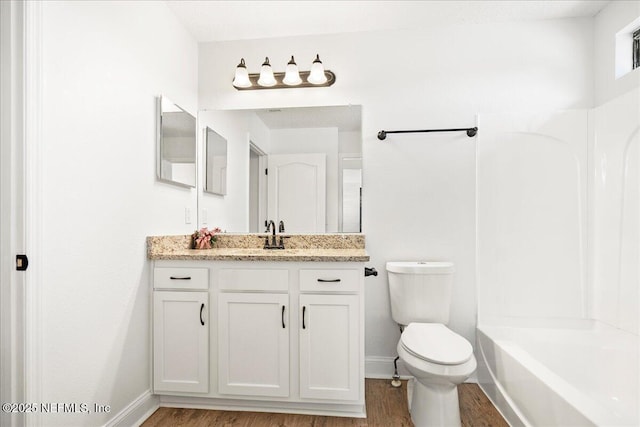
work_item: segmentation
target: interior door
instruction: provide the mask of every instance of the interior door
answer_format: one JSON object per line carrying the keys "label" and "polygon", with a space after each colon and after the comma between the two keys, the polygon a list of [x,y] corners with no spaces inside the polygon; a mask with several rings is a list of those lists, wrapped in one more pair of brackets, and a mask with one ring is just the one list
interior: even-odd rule
{"label": "interior door", "polygon": [[276,222],[283,221],[287,232],[294,233],[322,233],[326,231],[326,154],[286,154],[284,155],[269,155],[268,162],[268,217]]}

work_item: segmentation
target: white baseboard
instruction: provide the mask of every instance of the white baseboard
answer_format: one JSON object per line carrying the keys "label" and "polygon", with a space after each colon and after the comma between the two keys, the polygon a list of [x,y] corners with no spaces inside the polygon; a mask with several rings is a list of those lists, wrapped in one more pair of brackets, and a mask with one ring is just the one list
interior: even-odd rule
{"label": "white baseboard", "polygon": [[147,390],[111,419],[102,427],[124,427],[139,426],[159,408],[159,400],[158,396],[153,395],[150,390]]}
{"label": "white baseboard", "polygon": [[[393,362],[395,358],[393,357],[367,356],[365,359],[365,377],[375,379],[391,379],[394,373],[394,366]],[[407,379],[411,378],[411,374],[406,369],[403,361],[399,358],[398,363],[398,372],[400,375],[401,379]]]}
{"label": "white baseboard", "polygon": [[[389,357],[369,356],[365,358],[365,377],[373,379],[391,379],[394,372],[394,364],[393,366],[394,357]],[[402,380],[412,379],[412,375],[408,371],[405,366],[403,360],[399,359],[397,363],[398,367],[398,372]],[[475,371],[464,383],[477,383],[478,381],[476,373]]]}

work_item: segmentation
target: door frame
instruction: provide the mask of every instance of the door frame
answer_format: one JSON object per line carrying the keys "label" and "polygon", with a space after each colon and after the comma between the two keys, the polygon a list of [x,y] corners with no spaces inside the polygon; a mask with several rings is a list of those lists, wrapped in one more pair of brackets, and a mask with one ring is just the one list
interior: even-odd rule
{"label": "door frame", "polygon": [[[0,208],[3,216],[0,222],[0,277],[2,285],[0,289],[0,367],[3,373],[0,377],[1,402],[41,402],[41,333],[41,307],[42,259],[40,255],[42,238],[41,216],[42,196],[42,145],[41,141],[42,79],[42,5],[40,1],[26,2],[0,2],[0,19],[3,25],[0,38],[1,60],[0,83],[0,119],[2,123],[0,137],[0,160],[2,172],[0,176]],[[10,414],[1,412],[0,425],[41,425],[40,413]],[[27,254],[31,262],[27,271],[16,271],[15,258],[16,254]]]}
{"label": "door frame", "polygon": [[250,199],[248,204],[249,208],[257,210],[257,224],[250,224],[250,231],[252,225],[257,227],[255,232],[260,232],[264,226],[266,228],[267,214],[267,177],[265,172],[267,168],[267,161],[268,157],[266,153],[255,143],[249,138],[249,157],[253,152],[258,158],[258,164],[256,173],[258,178],[258,185],[257,206],[253,206]]}

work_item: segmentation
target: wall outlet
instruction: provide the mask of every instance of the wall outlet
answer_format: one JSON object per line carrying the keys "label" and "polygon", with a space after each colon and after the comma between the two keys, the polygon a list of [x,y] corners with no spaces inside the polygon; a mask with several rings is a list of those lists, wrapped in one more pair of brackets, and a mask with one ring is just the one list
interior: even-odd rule
{"label": "wall outlet", "polygon": [[185,224],[191,224],[191,210],[189,207],[185,207]]}
{"label": "wall outlet", "polygon": [[201,214],[201,220],[202,224],[207,224],[208,219],[207,218],[208,210],[205,208],[203,208]]}

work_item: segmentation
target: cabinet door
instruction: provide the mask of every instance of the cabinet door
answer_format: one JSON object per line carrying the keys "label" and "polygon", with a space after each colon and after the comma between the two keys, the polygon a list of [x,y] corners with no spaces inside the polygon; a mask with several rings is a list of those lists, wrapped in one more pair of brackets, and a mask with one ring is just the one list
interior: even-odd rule
{"label": "cabinet door", "polygon": [[304,398],[342,400],[359,400],[359,349],[360,345],[359,332],[359,301],[357,295],[300,295],[300,309],[302,318],[300,324],[300,395]]}
{"label": "cabinet door", "polygon": [[208,310],[208,292],[182,292],[154,291],[154,392],[192,392],[207,393],[209,388],[209,333]]}
{"label": "cabinet door", "polygon": [[289,329],[288,294],[232,293],[220,293],[218,299],[218,371],[219,393],[226,394],[287,397],[289,393]]}

